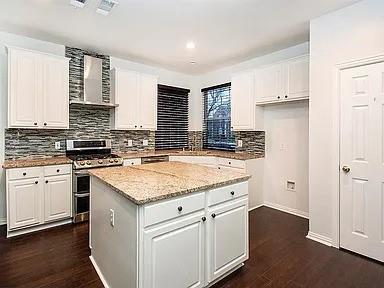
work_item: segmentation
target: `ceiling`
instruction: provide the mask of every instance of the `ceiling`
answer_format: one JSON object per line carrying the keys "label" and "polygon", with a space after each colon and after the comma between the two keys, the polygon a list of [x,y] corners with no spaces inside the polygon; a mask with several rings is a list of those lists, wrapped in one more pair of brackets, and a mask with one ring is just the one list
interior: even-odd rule
{"label": "ceiling", "polygon": [[[98,52],[190,74],[200,74],[224,66],[232,64],[307,41],[309,37],[309,19],[313,18],[356,2],[358,0],[119,0],[119,3],[107,17],[94,12],[100,0],[88,0],[84,9],[77,9],[69,5],[69,0],[13,0],[3,2],[0,11],[0,30],[24,35],[39,39],[81,48],[90,49]],[[196,49],[188,50],[185,44],[189,41],[195,41]],[[196,65],[189,62],[195,61]]]}

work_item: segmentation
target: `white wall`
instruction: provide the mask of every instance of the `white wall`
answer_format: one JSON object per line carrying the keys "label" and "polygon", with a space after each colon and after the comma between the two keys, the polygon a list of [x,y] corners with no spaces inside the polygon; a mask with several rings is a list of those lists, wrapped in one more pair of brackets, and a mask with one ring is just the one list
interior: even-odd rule
{"label": "white wall", "polygon": [[[309,116],[308,101],[299,102],[267,106],[264,109],[264,125],[266,133],[266,153],[264,163],[264,203],[269,206],[288,211],[308,218],[308,150],[309,146],[308,129],[309,124],[308,117]],[[296,185],[294,192],[286,190],[286,181],[294,181]]]}
{"label": "white wall", "polygon": [[310,116],[309,133],[310,137],[309,146],[309,205],[310,227],[311,232],[331,241],[336,245],[337,233],[337,216],[336,212],[338,189],[338,160],[338,103],[337,86],[335,72],[335,66],[341,63],[377,55],[384,54],[384,0],[365,0],[348,7],[318,18],[311,21],[311,45],[310,49],[311,57],[310,80],[311,91],[309,112]]}
{"label": "white wall", "polygon": [[[4,157],[4,129],[6,125],[7,107],[6,109],[7,101],[7,56],[5,47],[6,45],[15,46],[26,48],[59,55],[64,56],[65,54],[65,46],[51,43],[11,34],[0,32],[0,132],[0,162],[3,163]],[[4,224],[6,216],[5,195],[5,175],[4,170],[0,167],[0,224]]]}
{"label": "white wall", "polygon": [[[266,132],[266,158],[264,162],[264,174],[263,193],[264,203],[274,207],[286,210],[304,216],[308,216],[308,109],[308,102],[271,106],[267,106],[263,109],[264,125],[264,129]],[[200,123],[195,122],[195,127],[201,128],[202,110],[203,112],[200,89],[202,88],[230,82],[232,74],[246,70],[254,69],[261,66],[309,53],[309,43],[304,43],[289,48],[256,58],[231,66],[222,68],[215,71],[198,76],[199,88],[193,91],[198,91],[191,97],[195,97],[194,106],[194,113],[199,110]],[[288,192],[285,188],[285,184],[288,179],[296,182],[296,192]],[[280,144],[285,144],[287,148],[283,151],[280,150]]]}

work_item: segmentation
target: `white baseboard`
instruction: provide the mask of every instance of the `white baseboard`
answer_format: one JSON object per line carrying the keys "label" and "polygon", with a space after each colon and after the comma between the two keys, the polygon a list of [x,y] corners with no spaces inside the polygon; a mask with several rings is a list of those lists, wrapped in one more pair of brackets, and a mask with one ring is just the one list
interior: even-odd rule
{"label": "white baseboard", "polygon": [[264,204],[259,204],[261,205],[258,205],[254,207],[250,207],[248,210],[250,213],[251,211],[264,206]]}
{"label": "white baseboard", "polygon": [[309,218],[309,216],[308,212],[305,212],[292,208],[277,204],[266,201],[264,204],[264,206],[285,212],[297,216],[307,219]]}
{"label": "white baseboard", "polygon": [[328,237],[309,231],[307,236],[306,237],[306,238],[317,242],[325,245],[330,247],[334,246],[332,244],[332,239]]}
{"label": "white baseboard", "polygon": [[64,219],[66,220],[61,220],[59,221],[31,227],[25,228],[19,230],[7,231],[7,238],[8,238],[20,235],[47,229],[50,228],[52,228],[58,226],[72,223],[72,219]]}
{"label": "white baseboard", "polygon": [[103,275],[100,270],[95,260],[92,256],[93,255],[89,256],[89,258],[99,277],[101,281],[105,288],[109,288],[109,286]]}

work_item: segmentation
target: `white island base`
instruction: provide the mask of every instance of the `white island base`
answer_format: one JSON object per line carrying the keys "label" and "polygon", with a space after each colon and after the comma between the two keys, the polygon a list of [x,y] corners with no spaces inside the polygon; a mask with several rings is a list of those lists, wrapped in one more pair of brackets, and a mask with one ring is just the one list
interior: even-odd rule
{"label": "white island base", "polygon": [[90,235],[91,261],[105,287],[114,288],[167,288],[208,287],[232,272],[242,266],[244,261],[248,259],[248,181],[242,182],[205,191],[191,193],[186,195],[140,205],[135,204],[97,178],[93,176],[92,181],[91,202]]}

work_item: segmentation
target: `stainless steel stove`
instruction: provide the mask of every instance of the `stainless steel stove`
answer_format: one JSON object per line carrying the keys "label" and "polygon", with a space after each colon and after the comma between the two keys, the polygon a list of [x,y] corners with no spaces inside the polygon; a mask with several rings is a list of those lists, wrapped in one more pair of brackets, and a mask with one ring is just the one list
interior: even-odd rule
{"label": "stainless steel stove", "polygon": [[66,154],[73,162],[73,186],[74,216],[73,221],[74,223],[85,221],[89,219],[90,180],[90,177],[87,171],[90,169],[105,167],[118,166],[123,166],[123,158],[111,153],[111,140],[97,139],[92,140],[66,140]]}

